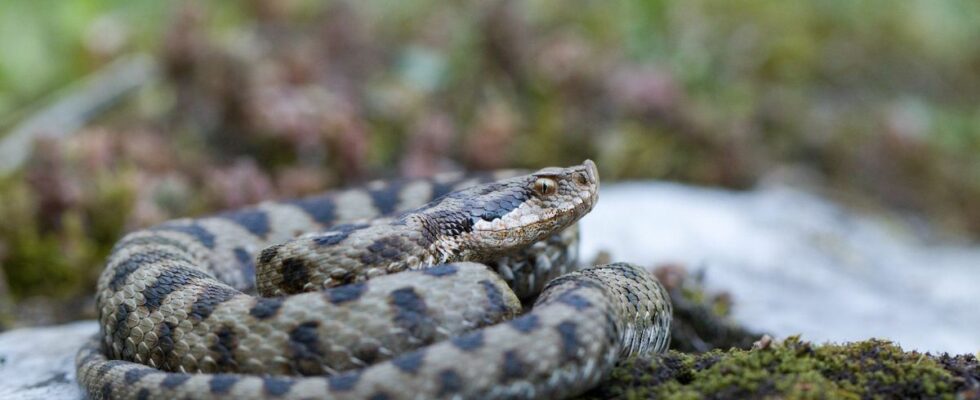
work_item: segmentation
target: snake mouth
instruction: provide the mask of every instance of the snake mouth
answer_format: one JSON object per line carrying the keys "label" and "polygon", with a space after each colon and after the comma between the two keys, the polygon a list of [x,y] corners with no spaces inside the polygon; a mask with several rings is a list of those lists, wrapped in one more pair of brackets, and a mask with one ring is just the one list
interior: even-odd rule
{"label": "snake mouth", "polygon": [[487,248],[516,250],[545,239],[550,236],[558,233],[571,226],[590,211],[594,205],[594,195],[591,201],[585,200],[571,208],[563,210],[549,210],[542,212],[525,214],[517,218],[502,218],[491,221],[481,221],[474,226],[473,234],[484,237],[482,241]]}

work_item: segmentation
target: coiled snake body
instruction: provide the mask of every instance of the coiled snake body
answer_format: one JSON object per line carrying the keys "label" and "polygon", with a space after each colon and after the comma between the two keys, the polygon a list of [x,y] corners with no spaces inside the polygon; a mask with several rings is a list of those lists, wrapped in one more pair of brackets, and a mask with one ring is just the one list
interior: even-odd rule
{"label": "coiled snake body", "polygon": [[[176,398],[554,398],[575,395],[597,384],[620,358],[667,348],[671,304],[660,284],[640,267],[620,263],[574,271],[577,259],[575,222],[595,205],[599,182],[595,165],[588,160],[582,166],[543,169],[526,176],[505,172],[472,178],[449,174],[425,180],[382,183],[290,202],[272,202],[207,218],[177,220],[127,235],[117,243],[98,282],[97,302],[101,332],[80,350],[76,360],[78,380],[91,398],[171,399]],[[533,310],[521,315],[521,301],[535,298]]]}

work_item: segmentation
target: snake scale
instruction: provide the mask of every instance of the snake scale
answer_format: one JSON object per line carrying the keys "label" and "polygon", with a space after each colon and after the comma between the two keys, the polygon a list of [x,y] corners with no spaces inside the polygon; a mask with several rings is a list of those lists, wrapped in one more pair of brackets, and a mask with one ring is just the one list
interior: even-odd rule
{"label": "snake scale", "polygon": [[[663,287],[644,269],[623,262],[577,270],[577,220],[590,211],[597,200],[599,181],[595,163],[588,162],[568,168],[546,168],[530,174],[499,172],[474,177],[452,174],[425,179],[382,182],[293,201],[270,202],[205,218],[176,220],[128,234],[116,244],[99,279],[96,299],[101,331],[77,353],[77,378],[90,399],[278,398],[395,399],[456,398],[558,398],[576,395],[596,385],[624,357],[667,348],[672,307]],[[530,312],[522,313],[522,301],[535,303]]]}

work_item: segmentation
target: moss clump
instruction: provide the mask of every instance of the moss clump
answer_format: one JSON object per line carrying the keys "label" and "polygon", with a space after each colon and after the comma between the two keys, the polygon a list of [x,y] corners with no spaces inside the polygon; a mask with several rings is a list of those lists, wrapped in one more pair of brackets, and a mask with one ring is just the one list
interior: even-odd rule
{"label": "moss clump", "polygon": [[976,357],[971,355],[952,357],[946,355],[938,357],[916,352],[907,352],[887,341],[871,340],[842,345],[831,344],[816,346],[792,336],[782,343],[751,350],[732,349],[726,352],[718,350],[700,354],[687,354],[674,351],[648,358],[637,359],[617,367],[604,385],[586,394],[582,398],[611,399],[669,398],[676,399],[725,398],[941,398],[968,397],[980,388]]}

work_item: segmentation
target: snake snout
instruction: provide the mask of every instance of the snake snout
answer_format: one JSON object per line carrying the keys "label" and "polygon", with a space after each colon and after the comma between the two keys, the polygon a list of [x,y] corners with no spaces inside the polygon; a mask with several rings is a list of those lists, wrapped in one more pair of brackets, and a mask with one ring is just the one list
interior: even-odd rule
{"label": "snake snout", "polygon": [[598,187],[599,183],[599,179],[598,170],[596,164],[590,159],[586,159],[583,164],[585,171],[590,183],[591,183]]}

